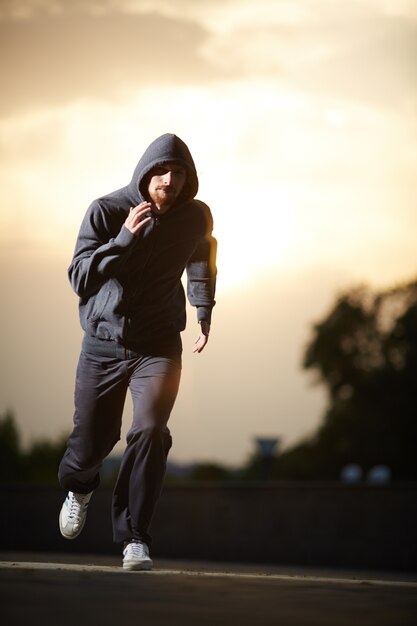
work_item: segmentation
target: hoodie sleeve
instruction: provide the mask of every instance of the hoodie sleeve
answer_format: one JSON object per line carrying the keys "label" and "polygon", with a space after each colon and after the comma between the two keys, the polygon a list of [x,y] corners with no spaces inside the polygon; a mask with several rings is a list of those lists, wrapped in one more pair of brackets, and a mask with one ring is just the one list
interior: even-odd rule
{"label": "hoodie sleeve", "polygon": [[83,220],[77,240],[74,255],[68,273],[72,287],[79,297],[85,298],[98,291],[103,284],[110,278],[115,277],[133,249],[136,238],[123,224],[115,238],[110,223],[110,217],[105,215],[99,201],[94,201],[90,206]]}
{"label": "hoodie sleeve", "polygon": [[203,320],[211,324],[211,315],[215,302],[214,295],[215,297],[216,276],[217,272],[216,265],[217,241],[212,235],[213,221],[209,208],[201,203],[204,210],[206,225],[206,232],[199,242],[193,254],[189,260],[186,268],[187,274],[187,294],[190,304],[197,308],[197,318],[199,322]]}

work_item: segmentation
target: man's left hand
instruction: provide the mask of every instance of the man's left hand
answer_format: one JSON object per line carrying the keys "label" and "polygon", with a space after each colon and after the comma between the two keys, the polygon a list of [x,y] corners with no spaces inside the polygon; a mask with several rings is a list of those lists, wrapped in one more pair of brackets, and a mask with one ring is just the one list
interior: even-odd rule
{"label": "man's left hand", "polygon": [[210,324],[206,321],[202,320],[200,323],[200,329],[201,327],[200,333],[195,342],[193,348],[193,353],[201,353],[207,343],[209,335],[210,329]]}

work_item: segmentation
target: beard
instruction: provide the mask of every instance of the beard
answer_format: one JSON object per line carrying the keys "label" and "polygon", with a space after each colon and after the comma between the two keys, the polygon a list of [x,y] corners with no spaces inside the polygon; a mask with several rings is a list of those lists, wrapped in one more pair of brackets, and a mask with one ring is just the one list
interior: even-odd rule
{"label": "beard", "polygon": [[151,195],[151,199],[155,205],[159,208],[160,211],[168,210],[172,206],[176,200],[178,195],[176,191],[173,187],[157,187]]}

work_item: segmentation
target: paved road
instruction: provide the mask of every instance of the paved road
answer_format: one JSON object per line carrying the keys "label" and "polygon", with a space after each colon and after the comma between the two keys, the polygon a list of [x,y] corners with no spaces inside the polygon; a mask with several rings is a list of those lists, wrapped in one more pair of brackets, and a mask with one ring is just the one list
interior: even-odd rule
{"label": "paved road", "polygon": [[152,626],[250,626],[353,626],[417,626],[417,577],[393,574],[337,572],[275,567],[185,563],[156,561],[153,572],[124,572],[114,557],[89,557],[78,555],[9,555],[2,553],[0,557],[0,602],[2,623],[8,626],[67,625],[111,626],[129,624]]}

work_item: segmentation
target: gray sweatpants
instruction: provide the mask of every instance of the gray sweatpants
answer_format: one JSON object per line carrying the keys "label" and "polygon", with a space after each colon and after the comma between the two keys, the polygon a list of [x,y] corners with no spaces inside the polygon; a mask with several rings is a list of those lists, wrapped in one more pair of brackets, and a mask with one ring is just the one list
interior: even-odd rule
{"label": "gray sweatpants", "polygon": [[87,493],[97,488],[100,481],[99,472],[102,462],[120,438],[122,416],[127,390],[131,392],[133,403],[133,418],[113,495],[112,512],[114,542],[122,542],[134,539],[150,544],[149,527],[161,490],[166,468],[166,460],[172,441],[167,423],[177,395],[181,373],[181,355],[171,356],[137,356],[129,358],[95,355],[82,350],[76,372],[74,427],[67,443],[67,449],[60,464],[58,475],[62,488],[78,493]]}

